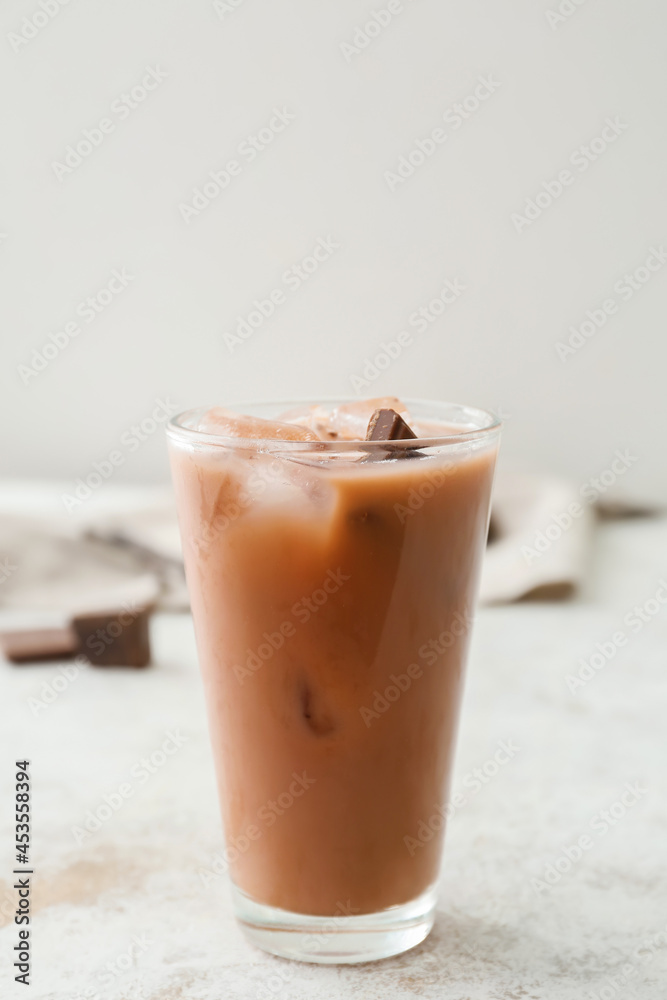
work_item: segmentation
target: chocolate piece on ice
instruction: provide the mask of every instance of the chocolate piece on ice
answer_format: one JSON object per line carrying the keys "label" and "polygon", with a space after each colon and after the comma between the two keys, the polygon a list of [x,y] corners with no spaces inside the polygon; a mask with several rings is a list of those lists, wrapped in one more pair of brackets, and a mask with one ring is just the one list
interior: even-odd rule
{"label": "chocolate piece on ice", "polygon": [[379,409],[374,412],[369,423],[366,436],[366,440],[396,440],[413,439],[417,436],[399,414],[391,409]]}

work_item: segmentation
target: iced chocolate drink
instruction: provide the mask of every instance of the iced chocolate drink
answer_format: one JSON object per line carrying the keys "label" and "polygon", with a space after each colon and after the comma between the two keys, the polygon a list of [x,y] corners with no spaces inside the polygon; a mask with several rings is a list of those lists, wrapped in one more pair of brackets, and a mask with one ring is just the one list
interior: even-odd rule
{"label": "iced chocolate drink", "polygon": [[470,627],[488,523],[490,494],[499,436],[498,422],[490,415],[465,407],[384,399],[327,405],[255,406],[242,415],[218,408],[184,413],[169,425],[170,452],[199,654],[206,690],[211,732],[237,916],[254,942],[275,953],[312,961],[361,961],[397,953],[423,940],[432,925],[443,832],[424,838],[446,806]]}

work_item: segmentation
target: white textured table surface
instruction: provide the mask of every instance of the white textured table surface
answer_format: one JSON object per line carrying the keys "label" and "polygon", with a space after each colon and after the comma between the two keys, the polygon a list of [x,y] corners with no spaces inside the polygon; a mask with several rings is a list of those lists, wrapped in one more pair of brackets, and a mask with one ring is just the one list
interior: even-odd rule
{"label": "white textured table surface", "polygon": [[[247,945],[234,922],[223,880],[204,890],[196,872],[221,848],[221,832],[190,618],[162,615],[154,624],[155,667],[142,673],[85,669],[35,716],[29,705],[59,673],[58,665],[18,668],[0,664],[1,799],[0,822],[0,996],[39,998],[133,1000],[207,1000],[213,998],[452,998],[471,1000],[578,1000],[635,997],[664,1000],[667,990],[667,804],[663,793],[667,756],[667,605],[650,603],[667,574],[667,520],[608,523],[599,530],[588,590],[577,602],[553,605],[521,605],[485,610],[479,615],[472,653],[454,786],[467,797],[449,825],[436,926],[425,944],[399,958],[357,967],[316,967],[277,960]],[[34,817],[33,986],[15,985],[10,965],[18,931],[13,922],[11,795],[12,762],[23,755],[32,759]],[[586,685],[571,694],[565,677],[621,629],[629,639]],[[71,830],[124,782],[132,784],[133,794],[96,832],[77,845]],[[513,741],[521,750],[475,793],[465,775],[492,757],[499,740]],[[187,739],[146,781],[139,761],[159,749],[170,730]],[[562,852],[586,833],[590,845],[553,886],[541,889],[548,864],[569,867]],[[623,620],[647,600],[652,611],[639,628]],[[627,782],[639,787],[618,807]]]}

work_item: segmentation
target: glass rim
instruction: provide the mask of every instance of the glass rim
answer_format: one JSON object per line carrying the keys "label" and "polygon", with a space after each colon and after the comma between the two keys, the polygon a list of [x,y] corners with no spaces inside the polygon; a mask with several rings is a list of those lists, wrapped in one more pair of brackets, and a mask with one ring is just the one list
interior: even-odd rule
{"label": "glass rim", "polygon": [[[277,438],[244,438],[201,431],[186,425],[187,420],[204,413],[218,404],[190,408],[175,415],[169,420],[166,429],[167,436],[173,440],[212,447],[236,448],[246,450],[299,453],[316,450],[322,452],[350,452],[386,450],[389,443],[393,450],[439,447],[475,441],[499,433],[503,421],[491,411],[458,403],[409,398],[400,400],[409,408],[413,405],[434,411],[428,419],[444,419],[444,410],[455,411],[482,422],[480,427],[465,428],[450,434],[389,441],[383,440],[372,441],[365,439],[350,440],[344,439],[322,440],[285,440]],[[321,397],[317,399],[259,400],[229,404],[235,414],[252,416],[252,409],[259,407],[272,407],[284,409],[306,406],[362,402],[362,397]]]}

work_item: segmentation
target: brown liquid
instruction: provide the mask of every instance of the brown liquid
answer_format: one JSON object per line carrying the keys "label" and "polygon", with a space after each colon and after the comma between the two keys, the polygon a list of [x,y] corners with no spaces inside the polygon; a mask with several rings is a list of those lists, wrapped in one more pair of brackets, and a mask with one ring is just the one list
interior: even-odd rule
{"label": "brown liquid", "polygon": [[[172,462],[199,653],[207,694],[211,733],[233,880],[238,887],[259,902],[305,914],[332,915],[347,905],[348,912],[369,913],[414,899],[437,879],[442,843],[442,832],[416,847],[411,841],[447,799],[470,624],[487,527],[495,448],[487,446],[455,460],[445,477],[441,471],[452,455],[313,467],[260,455],[253,458],[214,448],[194,452],[172,445]],[[251,470],[257,474],[250,498],[238,490]]]}

